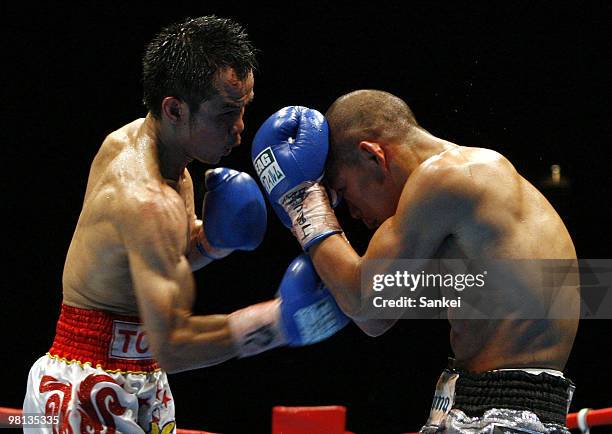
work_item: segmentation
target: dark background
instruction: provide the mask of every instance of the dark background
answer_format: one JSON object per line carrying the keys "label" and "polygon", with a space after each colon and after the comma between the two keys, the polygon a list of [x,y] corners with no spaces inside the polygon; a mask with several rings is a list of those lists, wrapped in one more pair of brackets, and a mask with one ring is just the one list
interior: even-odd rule
{"label": "dark background", "polygon": [[[61,276],[64,258],[81,207],[89,165],[105,135],[145,113],[141,102],[140,61],[145,43],[164,25],[185,17],[215,13],[243,22],[260,53],[254,100],[246,115],[242,147],[220,164],[253,173],[248,153],[252,135],[269,114],[286,105],[305,105],[324,111],[340,95],[359,88],[384,89],[405,98],[421,124],[434,134],[462,145],[489,147],[505,154],[525,177],[536,184],[549,175],[550,164],[560,164],[571,188],[544,191],[566,222],[581,258],[610,258],[610,202],[609,65],[610,7],[601,3],[517,2],[481,4],[420,1],[388,3],[287,2],[261,5],[206,1],[156,7],[151,4],[92,2],[85,5],[42,6],[26,2],[0,6],[3,19],[3,126],[1,130],[5,257],[1,362],[2,406],[21,406],[29,366],[50,347],[61,298]],[[438,321],[403,321],[381,338],[368,338],[351,325],[324,343],[307,348],[275,350],[249,359],[233,360],[216,367],[171,376],[179,426],[226,432],[269,433],[271,406],[343,404],[348,407],[348,428],[358,433],[396,433],[417,429],[425,421],[435,382],[449,355],[448,325]],[[271,213],[266,240],[256,252],[237,253],[198,272],[197,313],[227,312],[272,297],[288,263],[300,252],[297,244]],[[578,385],[572,409],[611,406],[609,356],[612,321],[583,321],[566,372]],[[371,234],[340,209],[340,218],[356,248],[362,252]],[[196,204],[201,202],[203,164],[190,165],[196,187]]]}

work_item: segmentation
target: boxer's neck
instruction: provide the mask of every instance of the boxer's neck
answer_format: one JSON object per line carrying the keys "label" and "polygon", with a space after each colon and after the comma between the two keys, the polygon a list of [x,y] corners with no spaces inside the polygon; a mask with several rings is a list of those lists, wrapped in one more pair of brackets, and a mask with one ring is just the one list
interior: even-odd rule
{"label": "boxer's neck", "polygon": [[424,130],[418,129],[406,139],[402,145],[396,148],[395,157],[393,160],[392,173],[394,173],[394,178],[398,181],[400,185],[404,185],[409,176],[425,161],[450,149],[456,148],[458,146],[436,137]]}
{"label": "boxer's neck", "polygon": [[164,126],[162,121],[155,118],[149,113],[146,118],[143,126],[154,141],[157,153],[157,160],[161,177],[172,186],[176,186],[187,165],[191,160],[184,151],[182,147],[168,128]]}

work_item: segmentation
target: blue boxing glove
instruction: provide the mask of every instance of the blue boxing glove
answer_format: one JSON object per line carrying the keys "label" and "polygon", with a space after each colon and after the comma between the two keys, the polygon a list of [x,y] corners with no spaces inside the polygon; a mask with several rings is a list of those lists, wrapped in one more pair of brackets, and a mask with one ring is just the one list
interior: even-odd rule
{"label": "blue boxing glove", "polygon": [[270,116],[259,129],[253,141],[252,156],[254,167],[270,199],[273,208],[285,226],[290,228],[305,250],[330,235],[343,232],[334,214],[324,187],[319,182],[323,176],[328,149],[328,125],[323,115],[315,110],[300,106],[290,106],[282,109]]}
{"label": "blue boxing glove", "polygon": [[281,282],[278,293],[281,301],[280,310],[282,328],[288,345],[299,346],[317,343],[331,336],[344,327],[350,320],[339,308],[334,299],[317,274],[308,255],[302,254],[295,259],[288,268]]}
{"label": "blue boxing glove", "polygon": [[[197,248],[204,255],[212,259],[217,259],[220,257],[214,253],[219,251],[246,250],[254,250],[262,242],[267,226],[267,213],[264,198],[255,180],[249,174],[231,169],[221,167],[208,170],[205,175],[205,184],[207,191],[204,197],[202,214],[205,238],[205,243],[198,243]],[[205,244],[209,245],[206,249]]]}
{"label": "blue boxing glove", "polygon": [[292,262],[285,273],[278,290],[278,299],[258,304],[236,311],[229,316],[228,323],[234,341],[240,356],[250,356],[282,345],[301,346],[317,343],[328,338],[344,327],[350,320],[342,312],[329,292],[323,285],[317,274],[309,257],[303,253]]}

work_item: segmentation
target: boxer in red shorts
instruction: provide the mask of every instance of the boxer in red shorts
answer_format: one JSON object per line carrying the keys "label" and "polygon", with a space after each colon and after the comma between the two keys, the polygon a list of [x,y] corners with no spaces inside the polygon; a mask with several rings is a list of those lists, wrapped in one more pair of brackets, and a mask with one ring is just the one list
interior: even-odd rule
{"label": "boxer in red shorts", "polygon": [[203,221],[196,220],[192,180],[185,166],[193,160],[214,164],[240,144],[245,107],[253,99],[255,52],[242,28],[230,20],[211,16],[185,20],[163,29],[150,43],[144,57],[144,100],[149,112],[145,118],[133,121],[106,137],[91,167],[82,210],[67,256],[63,276],[63,302],[53,345],[47,354],[39,359],[30,370],[23,413],[45,414],[59,421],[53,426],[24,427],[28,432],[63,433],[74,432],[173,433],[176,429],[174,402],[165,373],[188,370],[217,364],[237,356],[248,356],[282,345],[307,345],[327,338],[348,322],[318,278],[309,259],[303,254],[291,263],[281,283],[278,298],[242,309],[228,315],[194,316],[191,311],[195,293],[192,272],[239,249],[252,250],[261,243],[267,224],[265,201],[255,181],[248,174],[225,168],[207,171]]}

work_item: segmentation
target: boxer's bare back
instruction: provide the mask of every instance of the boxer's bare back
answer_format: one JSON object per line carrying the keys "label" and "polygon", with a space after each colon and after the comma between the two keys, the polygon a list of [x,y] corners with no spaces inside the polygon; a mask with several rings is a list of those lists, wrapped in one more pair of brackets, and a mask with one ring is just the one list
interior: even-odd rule
{"label": "boxer's bare back", "polygon": [[[356,265],[372,259],[466,258],[523,259],[535,260],[546,259],[575,260],[576,254],[570,235],[558,214],[541,193],[518,173],[509,161],[498,153],[487,149],[462,147],[435,137],[420,129],[411,147],[388,148],[386,155],[395,157],[390,167],[392,181],[379,185],[375,180],[374,165],[343,166],[329,183],[343,195],[353,216],[372,228],[379,225],[363,257],[359,258],[341,236],[333,236],[313,249],[313,257],[318,271],[341,305],[359,325],[361,321],[375,321],[377,313],[364,307],[373,305],[360,292],[359,273],[354,272]],[[579,292],[577,276],[568,276],[562,286],[543,289],[539,281],[530,281],[520,273],[507,272],[503,277],[507,284],[495,298],[484,295],[486,302],[514,304],[505,308],[511,315],[493,317],[487,320],[457,319],[450,310],[451,343],[457,367],[478,372],[502,368],[532,367],[562,370],[569,356],[577,328],[579,312]],[[530,302],[546,307],[552,302],[565,310],[556,317],[521,317],[520,308]],[[392,326],[393,321],[379,319],[375,327],[363,330],[373,335],[379,335]],[[394,197],[393,185],[403,185]]]}
{"label": "boxer's bare back", "polygon": [[[539,191],[519,174],[506,158],[493,151],[479,148],[457,147],[428,163],[463,170],[469,183],[457,186],[459,192],[471,197],[474,207],[439,248],[436,256],[450,258],[543,259],[576,259],[576,253],[568,231],[556,211]],[[450,311],[451,343],[458,366],[473,371],[482,371],[501,368],[536,367],[563,370],[572,347],[578,323],[578,286],[577,275],[568,275],[561,290],[555,286],[543,292],[539,280],[525,282],[525,275],[504,277],[508,284],[502,299],[490,300],[519,305],[529,299],[543,305],[551,294],[560,298],[553,301],[564,306],[563,318],[469,320],[453,319]],[[516,289],[525,283],[531,289],[527,297]]]}

